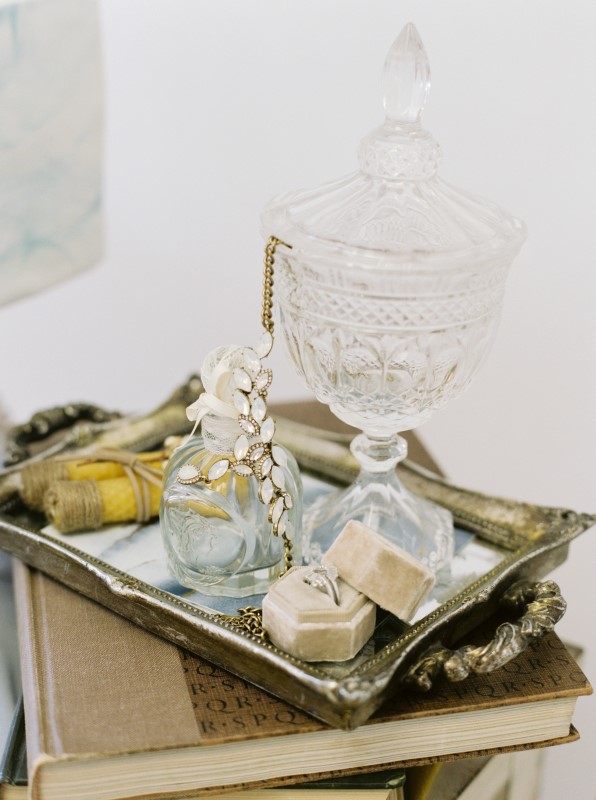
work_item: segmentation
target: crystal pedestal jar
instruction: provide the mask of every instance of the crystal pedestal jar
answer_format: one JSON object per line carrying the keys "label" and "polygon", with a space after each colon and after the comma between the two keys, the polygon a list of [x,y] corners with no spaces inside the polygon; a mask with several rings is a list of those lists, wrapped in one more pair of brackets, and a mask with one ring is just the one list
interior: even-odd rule
{"label": "crystal pedestal jar", "polygon": [[304,515],[304,549],[306,561],[318,561],[349,519],[359,519],[406,549],[438,573],[445,576],[452,553],[452,521],[447,511],[408,493],[397,479],[395,466],[408,452],[401,432],[423,424],[433,412],[465,389],[486,357],[497,328],[507,272],[525,237],[524,224],[496,206],[455,189],[437,176],[440,148],[420,122],[430,83],[428,59],[414,26],[407,25],[389,52],[384,70],[386,122],[363,139],[359,149],[359,171],[315,190],[294,192],[275,199],[263,213],[263,231],[288,243],[277,250],[275,291],[280,318],[291,357],[319,401],[328,404],[337,417],[363,431],[351,444],[362,469],[357,481],[344,492],[319,500]]}

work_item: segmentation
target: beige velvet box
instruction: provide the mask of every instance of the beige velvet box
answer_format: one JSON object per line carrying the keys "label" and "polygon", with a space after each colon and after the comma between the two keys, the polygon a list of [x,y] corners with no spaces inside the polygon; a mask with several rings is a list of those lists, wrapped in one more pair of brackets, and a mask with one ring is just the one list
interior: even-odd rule
{"label": "beige velvet box", "polygon": [[339,578],[337,582],[340,602],[337,606],[328,594],[304,582],[304,577],[309,571],[309,567],[294,567],[276,582],[262,602],[263,626],[273,644],[292,655],[304,661],[344,661],[353,658],[373,634],[376,616],[376,605],[362,594]]}
{"label": "beige velvet box", "polygon": [[415,612],[435,583],[435,576],[428,568],[410,554],[361,522],[350,520],[323,557],[323,562],[335,567],[343,579],[383,608],[404,620],[408,620]]}

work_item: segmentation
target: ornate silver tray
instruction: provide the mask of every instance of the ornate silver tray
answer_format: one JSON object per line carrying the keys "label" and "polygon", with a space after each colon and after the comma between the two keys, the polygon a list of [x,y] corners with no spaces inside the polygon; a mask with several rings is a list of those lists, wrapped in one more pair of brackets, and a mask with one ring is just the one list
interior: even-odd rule
{"label": "ornate silver tray", "polygon": [[[429,690],[439,674],[458,681],[471,672],[489,672],[521,652],[531,639],[549,631],[564,612],[565,604],[555,584],[536,582],[566,558],[569,542],[596,522],[596,517],[558,508],[541,507],[488,496],[456,487],[407,461],[399,470],[407,487],[451,509],[458,529],[458,548],[451,585],[438,588],[410,625],[380,612],[374,636],[354,660],[340,664],[304,663],[273,647],[262,633],[258,611],[239,612],[235,609],[206,610],[199,599],[161,582],[144,561],[143,569],[119,568],[96,554],[106,554],[106,540],[92,553],[97,537],[112,536],[109,547],[119,550],[119,540],[156,535],[138,526],[119,537],[112,532],[63,537],[42,530],[44,520],[25,510],[7,490],[0,511],[0,548],[145,628],[205,658],[335,726],[351,730],[366,720],[389,696],[407,687]],[[355,468],[346,437],[277,418],[278,438],[292,449],[305,473],[307,491],[324,491],[331,485],[353,480]],[[504,604],[510,608],[514,621],[500,624],[489,644],[457,646],[467,634]],[[168,408],[166,413],[180,425],[180,419]]]}

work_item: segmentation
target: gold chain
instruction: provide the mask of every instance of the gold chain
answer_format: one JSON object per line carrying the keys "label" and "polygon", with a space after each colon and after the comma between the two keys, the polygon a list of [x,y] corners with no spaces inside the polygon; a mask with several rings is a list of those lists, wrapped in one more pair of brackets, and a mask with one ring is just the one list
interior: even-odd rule
{"label": "gold chain", "polygon": [[215,619],[231,625],[235,628],[255,636],[259,638],[262,642],[267,642],[267,634],[262,625],[262,610],[248,605],[247,607],[238,609],[238,614],[234,615],[220,614],[214,614]]}
{"label": "gold chain", "polygon": [[[270,333],[273,338],[274,332],[274,324],[272,304],[273,300],[274,270],[275,257],[278,244],[291,249],[291,246],[274,236],[270,236],[267,241],[265,249],[264,262],[263,291],[262,314],[262,324],[265,330]],[[285,532],[282,536],[284,547],[284,568],[280,576],[286,573],[291,567],[293,562],[292,543]]]}
{"label": "gold chain", "polygon": [[[281,245],[291,249],[291,246],[283,242],[274,236],[270,236],[265,246],[262,310],[262,326],[273,338],[274,328],[274,323],[272,305],[273,300],[274,266],[277,247]],[[230,624],[234,627],[258,637],[263,641],[267,641],[267,635],[262,626],[262,610],[249,606],[238,610],[238,615],[214,614],[215,618]],[[293,565],[293,544],[285,532],[282,535],[284,554],[284,568],[280,573],[280,577],[286,573]]]}
{"label": "gold chain", "polygon": [[262,303],[262,324],[265,330],[273,336],[274,330],[274,324],[272,308],[274,277],[274,265],[277,246],[280,245],[291,249],[291,245],[285,243],[274,236],[270,236],[265,247],[264,266],[263,300]]}

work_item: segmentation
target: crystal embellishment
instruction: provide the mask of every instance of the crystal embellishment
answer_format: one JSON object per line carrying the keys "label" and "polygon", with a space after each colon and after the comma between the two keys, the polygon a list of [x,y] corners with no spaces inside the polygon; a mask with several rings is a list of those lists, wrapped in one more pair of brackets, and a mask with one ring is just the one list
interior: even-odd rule
{"label": "crystal embellishment", "polygon": [[260,358],[264,358],[270,354],[273,344],[273,337],[269,331],[265,331],[262,335],[256,348],[256,353]]}
{"label": "crystal embellishment", "polygon": [[260,472],[262,477],[268,476],[270,472],[273,465],[273,461],[271,457],[266,457],[261,461],[260,468]]}
{"label": "crystal embellishment", "polygon": [[284,498],[284,502],[287,509],[292,509],[293,507],[293,502],[292,497],[289,493],[285,493],[283,496]]}
{"label": "crystal embellishment", "polygon": [[260,433],[261,437],[264,442],[271,442],[274,436],[275,432],[275,424],[272,418],[267,418],[262,424]]}
{"label": "crystal embellishment", "polygon": [[250,392],[252,388],[252,382],[251,378],[247,372],[242,369],[238,368],[234,370],[234,381],[237,388],[245,392]]}
{"label": "crystal embellishment", "polygon": [[265,478],[262,482],[259,489],[260,497],[263,503],[268,504],[270,503],[274,496],[274,488],[272,482],[269,478]]}
{"label": "crystal embellishment", "polygon": [[247,437],[245,435],[241,435],[236,441],[234,448],[234,454],[235,458],[239,460],[244,458],[247,454],[249,449],[249,445]]}
{"label": "crystal embellishment", "polygon": [[262,397],[258,397],[252,405],[251,410],[252,415],[255,420],[260,423],[264,418],[267,412],[267,408],[265,403]]}
{"label": "crystal embellishment", "polygon": [[253,470],[251,466],[247,464],[239,462],[235,462],[237,463],[232,464],[232,468],[236,474],[243,477],[247,477],[253,474]]}
{"label": "crystal embellishment", "polygon": [[257,435],[259,432],[259,427],[255,420],[250,418],[246,415],[240,415],[238,419],[238,423],[242,430],[247,434],[251,436]]}
{"label": "crystal embellishment", "polygon": [[287,467],[287,457],[285,452],[283,448],[278,445],[273,445],[271,449],[271,453],[274,461],[278,466],[283,467]]}
{"label": "crystal embellishment", "polygon": [[276,531],[278,535],[282,535],[286,532],[287,524],[287,511],[284,510],[280,516],[276,526]]}
{"label": "crystal embellishment", "polygon": [[214,463],[209,470],[207,476],[209,481],[214,481],[222,477],[227,471],[230,465],[229,459],[223,459]]}
{"label": "crystal embellishment", "polygon": [[273,482],[276,487],[282,490],[285,488],[285,476],[284,472],[280,467],[275,465],[271,470],[271,478]]}
{"label": "crystal embellishment", "polygon": [[277,524],[284,510],[284,503],[282,497],[278,497],[275,502],[272,506],[271,515],[271,520],[274,525]]}
{"label": "crystal embellishment", "polygon": [[261,393],[265,392],[270,386],[272,382],[272,371],[269,369],[261,371],[255,380],[255,386],[258,392]]}
{"label": "crystal embellishment", "polygon": [[192,464],[185,464],[178,470],[177,477],[178,482],[185,485],[191,485],[200,481],[202,477],[200,470]]}
{"label": "crystal embellishment", "polygon": [[249,401],[245,394],[241,390],[236,390],[233,395],[233,401],[235,408],[239,411],[241,415],[246,416],[250,413],[250,406]]}
{"label": "crystal embellishment", "polygon": [[251,461],[257,461],[264,455],[265,451],[263,446],[257,443],[257,444],[251,446],[248,452],[248,459]]}
{"label": "crystal embellishment", "polygon": [[245,348],[243,352],[243,362],[246,370],[252,378],[257,376],[261,369],[261,362],[258,356],[252,348]]}

